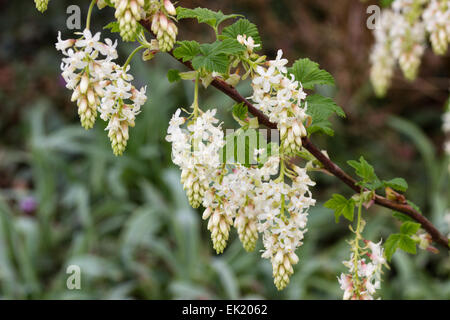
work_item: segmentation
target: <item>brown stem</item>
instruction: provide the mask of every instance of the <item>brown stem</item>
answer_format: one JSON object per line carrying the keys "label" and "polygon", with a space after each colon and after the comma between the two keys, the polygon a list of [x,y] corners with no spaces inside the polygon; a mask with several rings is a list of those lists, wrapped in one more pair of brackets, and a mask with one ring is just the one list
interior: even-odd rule
{"label": "brown stem", "polygon": [[[448,249],[449,247],[449,240],[425,217],[416,210],[407,204],[395,202],[379,195],[375,195],[375,203],[381,206],[404,213],[416,221],[421,224],[422,228],[427,231],[435,242],[440,244]],[[357,182],[326,156],[313,144],[309,138],[305,137],[301,139],[303,147],[309,151],[328,171],[350,187],[357,193],[361,192],[361,187],[356,184]],[[234,88],[219,78],[215,78],[211,84],[234,100],[239,103],[243,103],[248,107],[248,111],[253,115],[258,118],[259,123],[264,125],[269,128],[276,129],[277,125],[269,120],[261,111],[257,109]],[[192,70],[194,69],[189,61],[184,62],[174,57],[172,50],[169,54],[188,68]],[[150,21],[141,21],[141,23],[147,31],[151,33],[150,25]]]}

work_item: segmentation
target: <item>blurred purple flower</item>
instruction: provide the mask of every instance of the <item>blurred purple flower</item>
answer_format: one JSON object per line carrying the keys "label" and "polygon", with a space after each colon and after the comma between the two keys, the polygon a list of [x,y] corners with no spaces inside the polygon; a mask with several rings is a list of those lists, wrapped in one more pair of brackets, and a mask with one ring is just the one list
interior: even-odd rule
{"label": "blurred purple flower", "polygon": [[30,196],[29,196],[27,197],[26,197],[20,201],[20,207],[22,211],[29,214],[35,211],[37,207],[37,202],[34,197]]}
{"label": "blurred purple flower", "polygon": [[66,86],[66,82],[62,76],[59,76],[58,79],[58,83],[61,87],[65,87]]}

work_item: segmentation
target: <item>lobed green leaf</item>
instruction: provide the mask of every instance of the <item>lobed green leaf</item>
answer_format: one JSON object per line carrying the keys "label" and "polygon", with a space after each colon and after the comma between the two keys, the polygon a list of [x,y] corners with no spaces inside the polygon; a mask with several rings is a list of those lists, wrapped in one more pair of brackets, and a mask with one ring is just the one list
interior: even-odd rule
{"label": "lobed green leaf", "polygon": [[407,221],[403,223],[400,230],[401,233],[407,235],[412,235],[414,234],[420,229],[421,225],[421,224],[415,222],[409,221]]}
{"label": "lobed green leaf", "polygon": [[384,186],[386,187],[390,187],[395,190],[399,191],[404,192],[408,189],[408,185],[406,181],[402,178],[395,178],[388,181],[383,181]]}
{"label": "lobed green leaf", "polygon": [[314,62],[307,58],[297,60],[289,70],[289,72],[295,76],[296,80],[300,81],[304,89],[313,89],[315,85],[335,85],[334,79],[332,75],[326,71],[319,68],[319,63]]}
{"label": "lobed green leaf", "polygon": [[350,160],[346,162],[355,169],[355,173],[363,180],[361,184],[371,190],[374,190],[382,186],[382,184],[376,175],[373,167],[365,160],[362,155],[359,160],[360,161]]}
{"label": "lobed green leaf", "polygon": [[237,39],[237,35],[245,35],[248,37],[252,37],[255,42],[255,44],[259,44],[260,46],[255,47],[255,51],[261,49],[261,44],[262,44],[260,36],[257,28],[255,24],[251,23],[248,19],[240,19],[231,25],[224,28],[222,32],[221,38],[224,39],[228,38],[233,39]]}
{"label": "lobed green leaf", "polygon": [[188,18],[192,18],[196,19],[200,23],[205,23],[209,25],[215,29],[223,22],[229,19],[240,17],[241,15],[236,14],[226,15],[220,11],[216,12],[208,9],[199,7],[194,9],[185,8],[181,7],[177,7],[177,19],[179,20]]}
{"label": "lobed green leaf", "polygon": [[311,116],[312,121],[310,126],[307,129],[308,133],[311,134],[317,132],[321,132],[331,136],[335,134],[331,127],[331,123],[328,119],[331,115],[335,113],[341,117],[345,117],[345,113],[331,98],[320,96],[322,95],[317,94],[307,96],[306,100],[307,104],[307,109],[306,113]]}
{"label": "lobed green leaf", "polygon": [[178,41],[177,43],[178,47],[174,49],[173,53],[174,55],[177,59],[182,59],[183,62],[189,61],[191,60],[200,53],[200,45],[198,42],[194,41]]}
{"label": "lobed green leaf", "polygon": [[339,221],[340,216],[342,215],[347,219],[350,221],[353,221],[354,215],[355,202],[352,198],[348,199],[347,199],[343,196],[339,194],[333,194],[331,199],[324,203],[324,207],[334,210],[335,220],[337,224]]}

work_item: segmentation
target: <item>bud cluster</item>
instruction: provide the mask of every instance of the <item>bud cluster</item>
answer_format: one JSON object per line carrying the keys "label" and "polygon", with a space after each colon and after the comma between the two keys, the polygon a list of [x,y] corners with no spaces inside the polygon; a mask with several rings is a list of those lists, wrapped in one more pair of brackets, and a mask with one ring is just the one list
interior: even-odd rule
{"label": "bud cluster", "polygon": [[144,5],[145,7],[145,0],[111,0],[116,10],[115,13],[116,18],[119,23],[120,31],[121,38],[125,41],[132,41],[135,37],[138,26],[138,23],[145,14]]}
{"label": "bud cluster", "polygon": [[247,205],[240,207],[237,213],[235,218],[234,225],[238,232],[239,238],[243,245],[244,249],[248,252],[254,251],[258,237],[258,232],[257,225],[258,227],[257,211],[255,210],[255,206],[250,200]]}
{"label": "bud cluster", "polygon": [[288,155],[293,155],[302,148],[302,140],[307,134],[304,124],[308,117],[306,113],[307,105],[305,101],[306,95],[301,84],[296,80],[292,74],[289,78],[286,66],[288,60],[282,58],[282,50],[278,50],[276,59],[267,62],[267,67],[258,66],[252,82],[253,92],[252,99],[255,103],[256,107],[269,117],[270,121],[277,123],[280,134],[283,152]]}
{"label": "bud cluster", "polygon": [[158,7],[154,7],[153,11],[151,12],[152,16],[151,21],[152,21],[151,28],[152,31],[156,36],[157,41],[158,39],[159,49],[164,52],[170,51],[173,47],[175,43],[178,32],[178,28],[172,20],[176,14],[176,10],[174,6],[170,0],[164,0],[163,5]]}
{"label": "bud cluster", "polygon": [[43,13],[44,12],[46,11],[48,6],[49,0],[34,0],[37,10]]}
{"label": "bud cluster", "polygon": [[228,241],[230,228],[233,223],[233,218],[234,214],[233,209],[225,198],[219,196],[214,188],[212,188],[206,192],[203,202],[205,209],[202,216],[203,220],[209,219],[207,228],[211,233],[211,237],[213,244],[213,248],[216,250],[217,254],[223,253]]}

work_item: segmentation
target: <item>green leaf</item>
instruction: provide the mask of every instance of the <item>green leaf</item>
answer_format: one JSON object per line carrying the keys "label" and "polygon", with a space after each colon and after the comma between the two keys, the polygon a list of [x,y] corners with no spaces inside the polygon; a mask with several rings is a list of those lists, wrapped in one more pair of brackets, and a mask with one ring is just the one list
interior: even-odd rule
{"label": "green leaf", "polygon": [[201,47],[201,51],[204,50],[209,53],[209,52],[213,51],[215,53],[222,53],[232,55],[237,54],[246,50],[246,48],[240,43],[235,39],[226,39],[222,41],[217,41],[213,43],[211,47],[204,49],[209,44],[202,44]]}
{"label": "green leaf", "polygon": [[394,211],[393,216],[394,217],[400,221],[402,222],[411,221],[415,221],[412,218],[405,214],[398,212]]}
{"label": "green leaf", "polygon": [[402,178],[395,178],[388,181],[383,181],[384,186],[386,187],[390,187],[398,191],[404,192],[408,189],[408,185],[406,181]]}
{"label": "green leaf", "polygon": [[380,0],[380,3],[383,8],[386,8],[390,6],[394,1],[395,0]]}
{"label": "green leaf", "polygon": [[104,1],[107,6],[114,7],[114,5],[111,0],[106,0]]}
{"label": "green leaf", "polygon": [[244,103],[234,104],[232,111],[233,116],[238,119],[243,121],[244,120],[247,118],[248,114],[248,108]]}
{"label": "green leaf", "polygon": [[331,115],[335,113],[341,117],[345,117],[345,112],[330,98],[324,97],[318,94],[316,94],[307,96],[306,100],[308,105],[306,113],[311,116],[312,121],[310,126],[306,130],[311,134],[317,132],[321,132],[331,136],[335,134],[331,127],[331,123],[328,119]]}
{"label": "green leaf", "polygon": [[120,32],[120,27],[118,22],[116,21],[112,21],[114,22],[111,22],[102,28],[104,29],[106,29],[104,30],[109,29],[111,33],[116,33]]}
{"label": "green leaf", "polygon": [[393,255],[397,249],[399,245],[400,239],[402,235],[400,234],[391,234],[387,239],[385,242],[384,246],[385,250],[385,255],[388,261],[390,261]]}
{"label": "green leaf", "polygon": [[223,22],[230,19],[242,16],[235,14],[229,15],[225,15],[220,11],[216,12],[208,9],[199,7],[194,9],[190,9],[181,7],[177,7],[177,19],[180,20],[180,19],[193,18],[197,19],[199,23],[205,23],[209,25],[215,29]]}
{"label": "green leaf", "polygon": [[408,236],[406,235],[402,235],[398,244],[398,247],[404,251],[412,254],[416,254],[416,242]]}
{"label": "green leaf", "polygon": [[192,64],[195,70],[198,70],[202,68],[210,72],[214,72],[215,71],[221,73],[226,73],[228,68],[229,61],[227,55],[223,54],[211,54],[206,56],[200,55],[196,57],[192,60]]}
{"label": "green leaf", "polygon": [[361,184],[366,187],[372,190],[374,190],[380,186],[381,185],[382,185],[375,173],[373,166],[372,166],[365,160],[363,156],[361,156],[359,160],[359,162],[354,160],[350,160],[347,162],[350,166],[354,168],[357,175],[363,179]]}
{"label": "green leaf", "polygon": [[339,222],[339,218],[342,214],[346,219],[353,222],[355,203],[355,201],[351,198],[347,200],[346,198],[339,194],[333,194],[331,199],[324,203],[324,207],[334,210],[335,220],[337,224]]}
{"label": "green leaf", "polygon": [[300,81],[304,89],[313,89],[315,85],[323,84],[330,85],[335,85],[334,79],[331,74],[326,71],[319,68],[319,64],[308,59],[307,58],[297,60],[289,70],[289,72],[295,76],[296,80]]}
{"label": "green leaf", "polygon": [[414,234],[420,229],[421,225],[421,224],[415,222],[409,221],[407,221],[403,223],[400,230],[401,233],[407,235],[412,235]]}
{"label": "green leaf", "polygon": [[173,83],[181,80],[180,72],[178,70],[174,69],[170,69],[167,74],[167,79],[168,77],[169,82]]}
{"label": "green leaf", "polygon": [[203,68],[207,71],[213,72],[214,71],[221,73],[226,73],[228,70],[229,61],[228,54],[235,54],[244,51],[245,47],[240,44],[237,40],[227,39],[223,41],[217,41],[213,43],[208,44],[201,44],[199,48],[199,55],[192,59],[192,64],[195,70]]}
{"label": "green leaf", "polygon": [[180,46],[173,50],[173,52],[174,56],[178,59],[182,59],[183,63],[184,62],[191,60],[200,53],[200,45],[198,42],[194,41],[179,41],[176,43]]}
{"label": "green leaf", "polygon": [[222,32],[221,38],[226,38],[237,39],[237,35],[245,35],[248,37],[252,37],[255,42],[255,44],[259,44],[260,46],[255,47],[255,51],[261,49],[261,39],[257,28],[255,24],[251,23],[248,19],[240,19],[231,25],[224,28]]}
{"label": "green leaf", "polygon": [[399,248],[406,252],[413,254],[416,254],[416,242],[412,239],[411,239],[409,235],[403,234],[391,234],[386,241],[384,245],[385,249],[385,254],[388,261],[390,261],[397,248]]}

